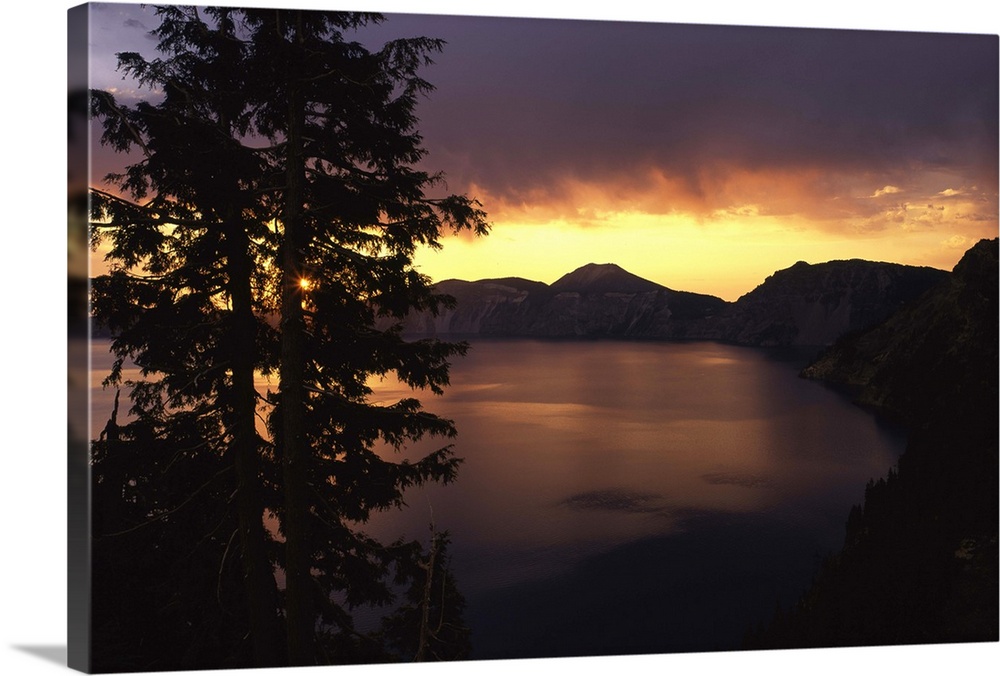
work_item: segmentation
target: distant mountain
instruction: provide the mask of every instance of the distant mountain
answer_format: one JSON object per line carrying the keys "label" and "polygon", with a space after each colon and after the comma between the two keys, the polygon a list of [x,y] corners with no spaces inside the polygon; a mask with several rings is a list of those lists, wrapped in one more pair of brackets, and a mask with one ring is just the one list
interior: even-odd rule
{"label": "distant mountain", "polygon": [[471,335],[525,337],[612,337],[665,339],[708,339],[756,346],[828,345],[845,332],[859,330],[883,319],[948,275],[943,270],[855,260],[810,265],[803,262],[777,273],[733,304],[709,295],[673,290],[635,275],[614,264],[588,264],[561,277],[551,285],[518,278],[495,279],[472,282],[449,280],[437,284],[437,290],[455,297],[457,306],[434,317],[428,313],[410,316],[404,325],[407,333],[425,335]]}
{"label": "distant mountain", "polygon": [[857,390],[860,402],[915,422],[948,408],[955,403],[982,396],[996,380],[998,367],[997,320],[997,239],[981,241],[967,252],[954,269],[917,303],[904,308],[885,322],[866,331],[846,335],[803,372],[804,376],[849,386]]}
{"label": "distant mountain", "polygon": [[726,315],[718,337],[723,340],[739,344],[765,346],[800,345],[829,345],[844,333],[865,329],[884,319],[947,277],[947,272],[935,269],[853,259],[833,261],[811,265],[803,261],[773,274],[755,289],[737,300]]}
{"label": "distant mountain", "polygon": [[405,322],[406,333],[425,335],[489,335],[498,315],[510,317],[517,315],[522,303],[529,295],[548,289],[546,284],[518,278],[472,281],[446,280],[436,284],[436,291],[453,297],[457,301],[453,309],[442,309],[437,316],[427,312],[411,314]]}
{"label": "distant mountain", "polygon": [[473,282],[446,280],[437,284],[437,290],[456,298],[456,307],[433,316],[429,313],[420,313],[407,318],[404,329],[409,333],[427,335],[465,335],[542,337],[686,337],[687,326],[706,320],[726,306],[726,302],[716,297],[675,291],[632,274],[613,264],[590,264],[571,272],[550,285],[518,278],[490,279]]}
{"label": "distant mountain", "polygon": [[561,293],[578,293],[590,295],[609,293],[642,293],[663,291],[665,287],[630,273],[615,264],[595,264],[591,263],[577,269],[565,275],[552,284],[550,288],[554,291]]}
{"label": "distant mountain", "polygon": [[909,434],[907,448],[889,475],[867,484],[864,502],[848,514],[844,549],[825,563],[814,584],[796,607],[777,613],[771,625],[748,635],[746,648],[777,648],[975,641],[996,641],[1000,636],[998,621],[998,503],[1000,496],[998,453],[998,274],[998,239],[981,241],[967,252],[952,273],[919,299],[873,328],[844,336],[802,374],[853,388],[860,402],[905,421]]}

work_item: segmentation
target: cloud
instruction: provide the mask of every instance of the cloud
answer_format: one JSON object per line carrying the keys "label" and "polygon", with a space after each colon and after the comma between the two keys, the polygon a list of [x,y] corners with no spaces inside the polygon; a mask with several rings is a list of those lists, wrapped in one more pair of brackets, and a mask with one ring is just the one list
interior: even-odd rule
{"label": "cloud", "polygon": [[[445,173],[448,190],[480,198],[494,223],[534,224],[557,221],[583,227],[611,227],[624,214],[685,217],[703,224],[775,220],[833,233],[866,234],[941,227],[945,223],[996,224],[997,194],[964,186],[996,186],[998,52],[995,36],[815,30],[389,14],[388,21],[363,34],[373,47],[400,36],[424,35],[446,39],[446,48],[422,74],[437,88],[417,106],[418,127],[427,149],[426,169]],[[132,10],[113,21],[117,39],[107,52],[138,48],[155,19],[150,10]],[[119,86],[125,103],[149,93],[129,90],[111,65],[96,86]]]}
{"label": "cloud", "polygon": [[[893,202],[904,194],[913,204],[959,196],[943,192],[957,185],[997,183],[997,45],[989,36],[782,29],[575,21],[391,16],[383,26],[387,34],[440,35],[449,44],[424,75],[438,88],[419,106],[420,126],[429,150],[428,169],[445,171],[451,191],[465,192],[474,186],[492,217],[525,223],[557,218],[598,226],[607,214],[629,210],[650,214],[689,214],[702,220],[771,217],[810,219],[818,229],[843,232],[878,231],[913,222],[920,210],[908,212]],[[993,194],[978,211],[987,213],[997,200]]]}
{"label": "cloud", "polygon": [[[492,219],[524,224],[558,221],[574,222],[584,227],[601,225],[627,214],[648,215],[684,215],[695,220],[719,220],[808,215],[818,218],[829,218],[830,201],[823,197],[825,187],[831,177],[815,172],[748,171],[737,167],[721,167],[705,170],[695,176],[672,173],[654,166],[647,166],[596,181],[565,177],[540,183],[532,188],[499,190],[492,186],[475,184],[469,185],[469,194],[481,200]],[[851,207],[845,203],[838,210],[838,214]]]}
{"label": "cloud", "polygon": [[896,194],[902,192],[902,189],[896,186],[891,185],[887,185],[882,188],[875,191],[871,196],[873,198],[877,198],[885,195]]}
{"label": "cloud", "polygon": [[[696,223],[705,228],[745,227],[750,228],[785,228],[850,238],[912,233],[925,234],[959,228],[965,235],[997,223],[996,215],[988,210],[997,203],[995,194],[971,192],[963,196],[941,198],[943,176],[900,171],[886,174],[879,190],[880,199],[873,199],[872,176],[866,172],[856,173],[825,171],[818,169],[795,171],[765,168],[751,170],[735,165],[705,168],[695,176],[675,175],[655,166],[607,178],[599,182],[567,178],[541,183],[529,190],[505,193],[484,185],[473,185],[469,193],[482,201],[493,223],[506,228],[557,223],[582,229],[614,226],[639,220],[667,229],[679,223]],[[913,182],[904,192],[901,177]]]}

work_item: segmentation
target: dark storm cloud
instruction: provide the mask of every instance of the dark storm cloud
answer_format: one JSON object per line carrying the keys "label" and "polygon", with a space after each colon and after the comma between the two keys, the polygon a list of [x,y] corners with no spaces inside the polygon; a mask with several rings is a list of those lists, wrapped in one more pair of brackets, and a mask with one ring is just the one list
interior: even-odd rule
{"label": "dark storm cloud", "polygon": [[713,171],[794,171],[810,169],[892,176],[894,172],[937,169],[996,177],[997,119],[997,37],[985,36],[571,21],[393,15],[376,33],[383,37],[422,35],[445,38],[449,44],[425,75],[438,88],[420,108],[421,128],[434,159],[461,188],[473,182],[509,199],[545,189],[568,177],[591,182],[657,169],[667,173],[697,196]]}
{"label": "dark storm cloud", "polygon": [[[939,190],[995,186],[997,178],[997,37],[986,36],[448,16],[390,15],[384,24],[365,30],[357,37],[373,46],[391,38],[421,35],[444,38],[448,45],[423,74],[437,88],[418,108],[430,169],[445,171],[451,191],[486,193],[492,214],[505,205],[561,205],[563,216],[587,209],[685,210],[704,214],[754,204],[760,213],[873,218],[907,199],[931,199]],[[116,74],[114,52],[139,51],[152,58],[147,28],[158,23],[151,7],[98,4],[95,9],[106,13],[105,29],[94,32],[95,86],[112,89],[124,103],[149,95]],[[598,186],[619,202],[581,204],[581,186]],[[945,186],[916,185],[933,170],[954,178]],[[119,161],[98,148],[94,158],[101,175]],[[866,199],[887,186],[903,191]]]}
{"label": "dark storm cloud", "polygon": [[155,42],[159,40],[149,32],[149,29],[146,24],[139,20],[134,18],[128,18],[123,22],[123,26],[128,29],[142,30],[144,34],[144,38],[148,41]]}

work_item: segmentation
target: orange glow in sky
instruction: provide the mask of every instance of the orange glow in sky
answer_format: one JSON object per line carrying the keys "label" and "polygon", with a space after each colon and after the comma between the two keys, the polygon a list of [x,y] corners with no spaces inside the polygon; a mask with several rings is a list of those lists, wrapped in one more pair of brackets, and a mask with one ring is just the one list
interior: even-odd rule
{"label": "orange glow in sky", "polygon": [[976,188],[950,188],[932,175],[914,174],[907,188],[890,185],[863,185],[863,177],[838,181],[844,192],[823,194],[817,184],[822,174],[779,175],[736,172],[717,183],[711,198],[696,199],[661,177],[651,181],[648,193],[567,183],[559,195],[531,195],[516,205],[478,193],[495,227],[487,238],[447,237],[441,251],[421,250],[415,260],[420,270],[435,280],[454,278],[470,280],[514,276],[550,283],[586,263],[615,263],[635,274],[676,290],[713,294],[731,301],[761,284],[768,275],[802,260],[811,263],[854,258],[950,269],[977,240],[997,236],[996,193]]}
{"label": "orange glow in sky", "polygon": [[[442,250],[418,249],[414,264],[434,280],[518,277],[549,283],[587,263],[611,263],[672,289],[716,295],[730,301],[750,291],[776,271],[796,264],[855,258],[950,269],[978,239],[998,237],[997,92],[998,43],[995,35],[799,30],[669,24],[568,22],[393,14],[386,23],[363,31],[372,44],[406,35],[440,36],[448,45],[424,74],[435,88],[418,106],[419,130],[428,154],[417,168],[444,174],[443,191],[479,199],[493,227],[489,237],[444,236]],[[90,43],[95,88],[111,90],[124,105],[154,95],[116,71],[116,53],[131,49],[155,55],[146,30],[157,22],[149,7],[106,4]],[[108,190],[101,177],[127,163],[93,136],[93,184]],[[92,258],[92,275],[104,272],[100,254]]]}

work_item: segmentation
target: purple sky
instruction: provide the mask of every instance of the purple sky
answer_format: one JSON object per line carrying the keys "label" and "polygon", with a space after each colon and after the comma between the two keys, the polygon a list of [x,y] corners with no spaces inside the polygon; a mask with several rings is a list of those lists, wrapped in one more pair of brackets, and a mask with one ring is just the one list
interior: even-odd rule
{"label": "purple sky", "polygon": [[[420,106],[421,129],[434,156],[461,189],[469,181],[488,185],[499,193],[516,195],[569,174],[588,180],[613,178],[652,164],[676,173],[697,189],[697,177],[708,165],[733,164],[761,169],[815,166],[891,173],[923,165],[997,181],[997,37],[989,36],[656,24],[650,23],[412,15],[389,15],[388,22],[364,34],[376,45],[380,38],[421,35],[444,38],[449,44],[426,74],[438,90]],[[112,54],[133,49],[155,55],[147,30],[157,25],[151,9],[132,5],[96,5],[92,47],[94,87],[122,87]]]}
{"label": "purple sky", "polygon": [[[750,289],[772,270],[801,259],[817,262],[837,257],[862,257],[950,268],[968,245],[997,232],[998,42],[996,35],[719,26],[686,24],[390,14],[386,23],[357,36],[374,47],[391,38],[422,35],[446,39],[446,48],[424,74],[437,88],[417,109],[431,169],[445,171],[449,190],[480,197],[494,222],[494,238],[471,252],[453,247],[466,268],[444,257],[423,261],[434,277],[518,274],[543,280],[601,257],[614,227],[627,227],[644,238],[628,252],[613,251],[620,264],[675,288],[706,283],[678,260],[654,262],[648,248],[670,249],[690,262],[706,255],[691,244],[698,231],[718,250],[744,236],[764,252],[757,268],[742,260],[742,272],[710,292],[733,296]],[[147,31],[157,23],[151,9],[132,5],[95,5],[91,39],[93,86],[112,89],[126,103],[139,94],[114,71],[116,50],[156,55]],[[508,235],[529,247],[551,246],[572,252],[548,266],[501,244]],[[95,176],[112,169],[122,160],[96,148]],[[737,259],[739,248],[722,254],[721,261]]]}
{"label": "purple sky", "polygon": [[991,183],[997,180],[997,37],[803,29],[740,28],[685,25],[404,16],[391,18],[384,28],[386,34],[444,36],[449,45],[427,74],[439,89],[420,109],[427,143],[453,178],[486,186],[506,197],[517,197],[570,176],[587,181],[618,181],[652,166],[679,177],[695,196],[702,197],[699,176],[731,165],[755,170],[820,168],[848,172],[865,171],[884,176],[886,184],[897,182],[901,172],[932,168]]}

